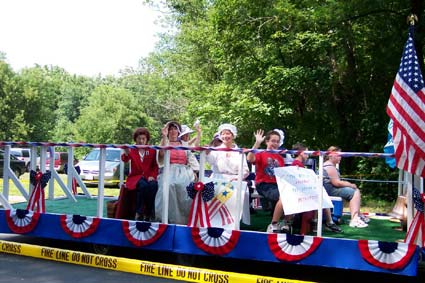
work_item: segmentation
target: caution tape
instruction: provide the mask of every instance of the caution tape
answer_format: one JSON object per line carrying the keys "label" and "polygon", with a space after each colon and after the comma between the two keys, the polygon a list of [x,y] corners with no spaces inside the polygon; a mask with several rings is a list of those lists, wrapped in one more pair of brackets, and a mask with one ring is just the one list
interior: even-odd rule
{"label": "caution tape", "polygon": [[0,252],[56,261],[100,268],[163,278],[172,279],[180,281],[207,283],[232,283],[236,282],[251,283],[286,283],[309,282],[311,281],[304,281],[254,275],[220,271],[191,267],[168,264],[109,256],[62,249],[27,244],[0,240]]}

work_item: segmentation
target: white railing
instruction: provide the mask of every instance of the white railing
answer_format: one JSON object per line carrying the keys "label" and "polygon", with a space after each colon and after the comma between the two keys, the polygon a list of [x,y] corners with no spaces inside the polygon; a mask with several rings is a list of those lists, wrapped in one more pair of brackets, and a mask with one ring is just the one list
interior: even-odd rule
{"label": "white railing", "polygon": [[[200,151],[200,160],[199,181],[203,181],[205,169],[206,150],[219,150],[219,149],[207,147],[187,147],[153,146],[117,145],[89,144],[59,143],[28,143],[0,142],[0,147],[3,146],[5,153],[3,175],[3,192],[0,192],[0,202],[6,210],[11,208],[9,201],[9,180],[11,180],[19,190],[23,197],[28,201],[29,193],[33,188],[30,182],[27,193],[27,191],[10,167],[10,149],[12,145],[26,145],[31,147],[31,170],[37,170],[37,148],[40,147],[40,170],[46,173],[46,161],[48,151],[52,161],[50,162],[49,169],[52,173],[52,179],[49,183],[48,195],[48,199],[54,199],[55,181],[59,186],[68,198],[75,202],[78,202],[72,192],[72,180],[74,177],[87,198],[93,198],[78,174],[74,167],[74,151],[75,147],[100,148],[99,171],[97,205],[97,216],[101,217],[103,215],[104,201],[104,180],[106,156],[106,148],[111,147],[125,149],[123,148],[149,147],[166,150],[164,161],[163,205],[162,218],[164,223],[168,223],[168,209],[169,185],[168,181],[169,169],[169,149],[175,149]],[[53,158],[55,154],[55,146],[68,147],[67,176],[67,183],[65,184],[54,168]],[[323,183],[323,168],[324,156],[328,153],[325,151],[306,151],[307,154],[319,157],[318,185],[321,196],[318,204],[318,208],[322,208],[323,197],[322,195],[323,191],[321,187]],[[241,154],[241,163],[237,185],[237,211],[239,216],[241,209],[241,197],[244,154],[251,151],[258,152],[263,150],[241,149],[233,149]],[[338,153],[342,156],[383,157],[391,157],[394,155],[382,153],[340,152]],[[318,209],[318,225],[317,234],[321,237],[323,215],[322,214],[322,209]],[[124,165],[121,160],[120,173],[120,186],[124,181]],[[272,152],[284,154],[289,153],[296,153],[296,151],[288,150],[277,150]],[[411,192],[412,182],[407,182],[407,192]],[[412,220],[413,209],[409,209],[408,220]],[[235,229],[239,230],[239,221],[235,221]],[[407,206],[412,208],[412,202]],[[407,198],[411,201],[411,196]]]}

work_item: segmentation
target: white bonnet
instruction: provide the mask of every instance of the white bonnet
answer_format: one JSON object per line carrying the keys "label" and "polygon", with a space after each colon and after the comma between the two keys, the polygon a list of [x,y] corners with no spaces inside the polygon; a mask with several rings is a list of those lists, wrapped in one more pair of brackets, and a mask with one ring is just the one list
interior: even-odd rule
{"label": "white bonnet", "polygon": [[279,129],[274,129],[273,131],[277,132],[279,134],[280,138],[279,147],[283,145],[282,144],[284,143],[285,136],[283,131]]}
{"label": "white bonnet", "polygon": [[189,134],[194,132],[193,130],[186,125],[182,125],[182,130],[178,137],[181,137],[185,135],[185,134]]}
{"label": "white bonnet", "polygon": [[218,132],[220,135],[223,130],[229,130],[233,135],[235,139],[237,135],[237,129],[234,125],[227,123],[220,125],[218,129]]}

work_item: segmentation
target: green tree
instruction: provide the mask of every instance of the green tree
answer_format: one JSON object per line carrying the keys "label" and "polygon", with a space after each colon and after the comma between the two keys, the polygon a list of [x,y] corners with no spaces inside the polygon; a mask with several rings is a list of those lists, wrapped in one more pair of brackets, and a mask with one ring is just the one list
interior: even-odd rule
{"label": "green tree", "polygon": [[91,78],[83,77],[84,76],[69,75],[65,79],[60,87],[60,91],[62,95],[60,100],[58,103],[58,109],[56,110],[57,122],[55,127],[53,141],[75,141],[76,132],[74,123],[76,122],[80,115],[80,109],[88,104],[88,98],[98,83],[97,81]]}
{"label": "green tree", "polygon": [[133,93],[121,87],[116,87],[105,85],[101,85],[95,89],[88,99],[88,104],[81,109],[81,113],[75,124],[78,140],[90,143],[132,143],[132,134],[135,128],[143,125],[148,127],[153,123],[152,119],[145,114],[139,107]]}
{"label": "green tree", "polygon": [[61,99],[62,93],[60,92],[63,79],[67,75],[65,71],[59,67],[35,66],[35,67],[23,69],[19,74],[20,82],[22,86],[21,103],[18,108],[24,111],[24,119],[28,126],[28,139],[31,141],[44,141],[51,140],[54,136],[55,125],[57,120],[56,110],[58,107],[58,103]]}
{"label": "green tree", "polygon": [[28,136],[28,126],[24,118],[25,110],[20,108],[22,101],[22,89],[19,81],[19,77],[14,73],[12,69],[5,61],[5,54],[0,57],[0,131],[0,140],[7,140],[11,141],[22,140],[27,140]]}
{"label": "green tree", "polygon": [[388,118],[385,109],[407,32],[406,18],[411,4],[404,1],[352,1],[346,2],[324,1],[254,1],[243,0],[215,1],[173,1],[165,1],[172,13],[172,19],[177,30],[171,41],[164,45],[166,55],[172,54],[174,60],[167,60],[173,65],[166,67],[179,74],[179,85],[183,86],[190,99],[187,117],[201,116],[216,126],[223,121],[234,122],[240,130],[239,143],[248,146],[252,143],[252,131],[259,126],[265,129],[282,128],[287,132],[288,146],[297,141],[303,141],[313,147],[324,149],[331,144],[337,144],[350,151],[370,151],[372,145],[385,143]]}

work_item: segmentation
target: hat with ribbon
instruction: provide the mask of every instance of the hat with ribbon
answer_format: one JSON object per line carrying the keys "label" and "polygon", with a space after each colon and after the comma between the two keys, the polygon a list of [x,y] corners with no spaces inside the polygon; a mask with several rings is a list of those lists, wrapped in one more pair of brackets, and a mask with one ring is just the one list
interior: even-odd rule
{"label": "hat with ribbon", "polygon": [[274,131],[278,133],[280,137],[279,147],[283,145],[282,144],[284,143],[285,136],[284,132],[280,129],[274,129]]}

